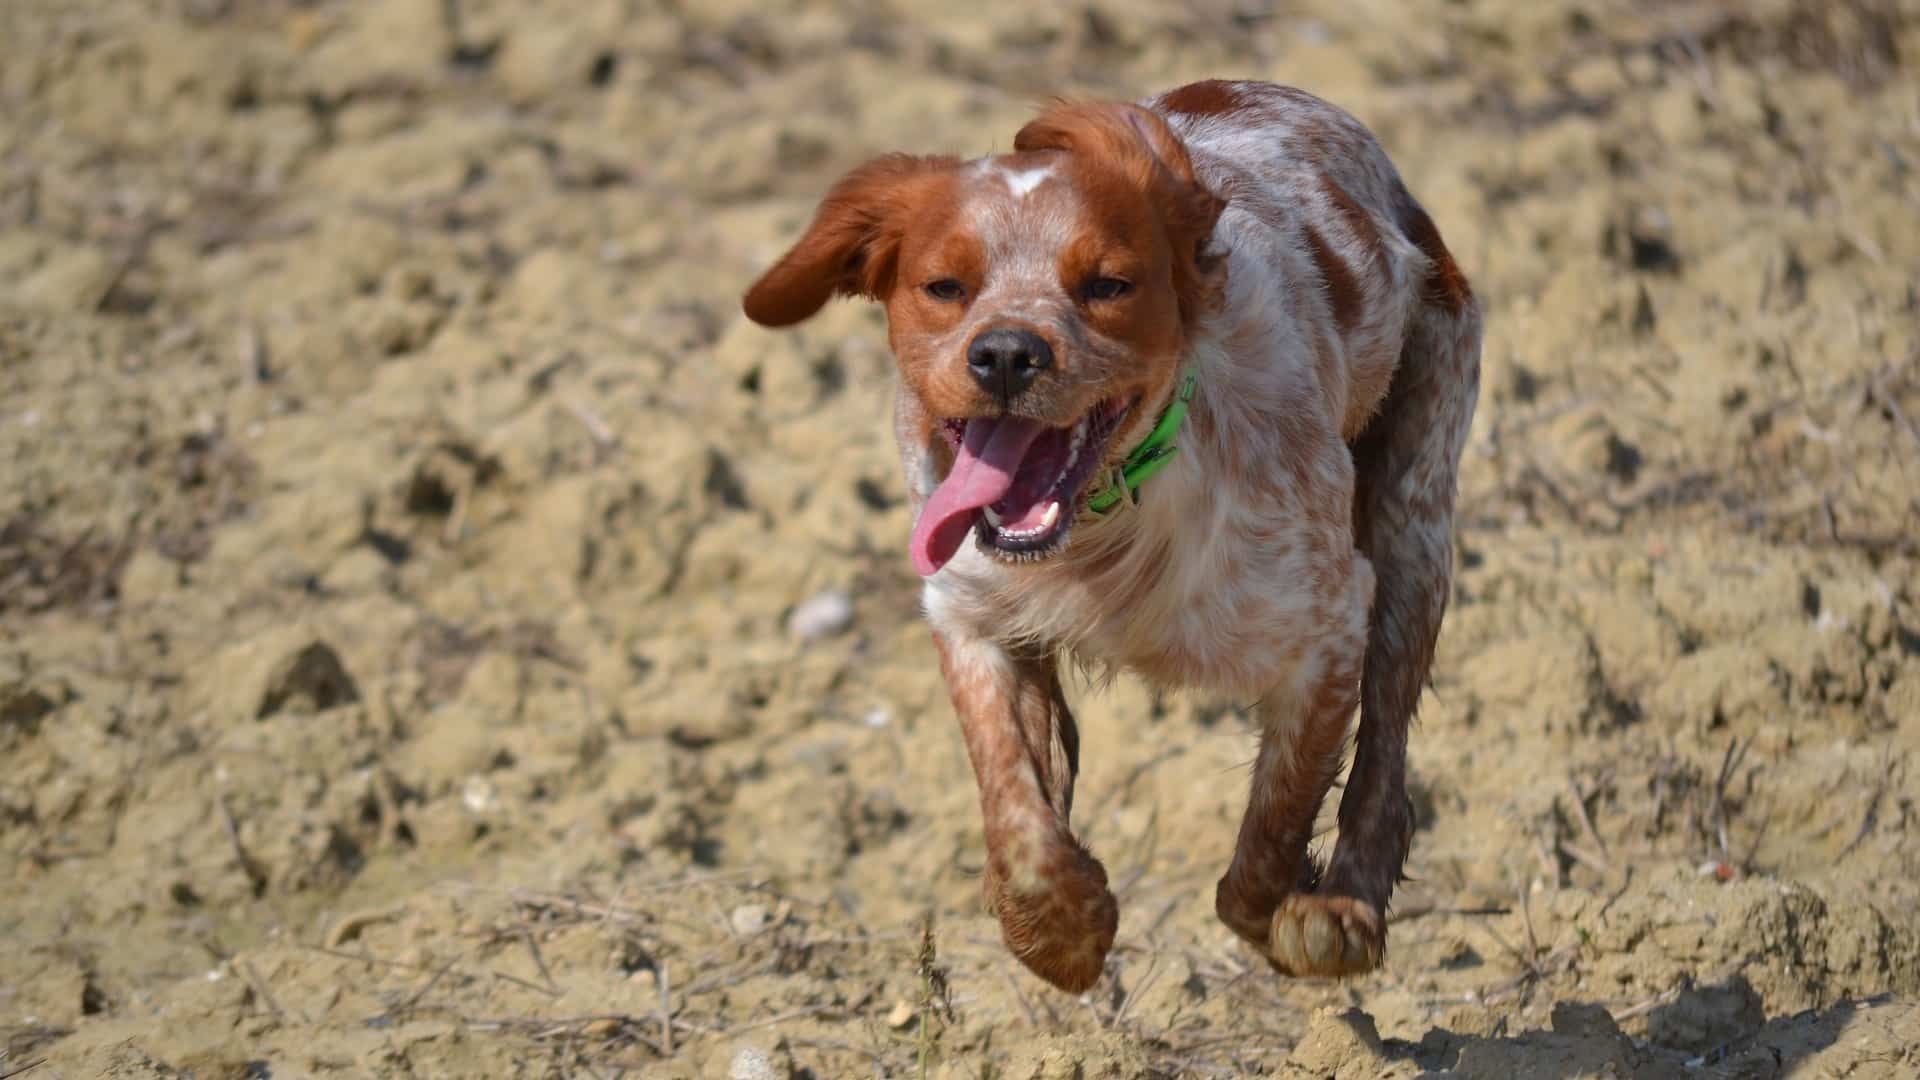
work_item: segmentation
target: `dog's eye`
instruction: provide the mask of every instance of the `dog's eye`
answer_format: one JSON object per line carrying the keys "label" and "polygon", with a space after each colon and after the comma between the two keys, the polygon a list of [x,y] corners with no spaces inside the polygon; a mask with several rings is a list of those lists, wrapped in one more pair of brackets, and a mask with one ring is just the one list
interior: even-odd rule
{"label": "dog's eye", "polygon": [[965,286],[957,280],[948,278],[936,280],[925,285],[924,290],[928,295],[937,300],[949,302],[961,300],[965,297],[966,291]]}
{"label": "dog's eye", "polygon": [[1125,280],[1109,277],[1100,277],[1092,280],[1085,287],[1085,295],[1092,300],[1112,300],[1124,295],[1131,290],[1131,284]]}

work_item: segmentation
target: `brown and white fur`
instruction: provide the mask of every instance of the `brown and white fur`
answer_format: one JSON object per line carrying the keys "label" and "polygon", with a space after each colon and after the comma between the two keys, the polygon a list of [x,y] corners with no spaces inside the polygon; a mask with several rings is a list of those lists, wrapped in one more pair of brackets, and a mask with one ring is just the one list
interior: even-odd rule
{"label": "brown and white fur", "polygon": [[[1060,684],[1061,657],[1256,704],[1261,740],[1235,854],[1216,890],[1217,915],[1286,974],[1343,975],[1371,971],[1384,957],[1386,907],[1408,851],[1413,822],[1404,784],[1406,739],[1449,595],[1455,477],[1476,401],[1482,318],[1473,294],[1433,225],[1371,134],[1349,114],[1300,90],[1262,83],[1209,81],[1138,103],[1056,103],[1020,131],[1010,154],[974,160],[888,156],[856,169],[829,194],[803,238],[745,294],[746,314],[767,326],[800,322],[837,294],[882,301],[901,376],[895,422],[916,517],[956,461],[961,425],[1027,422],[1084,432],[1091,416],[1121,416],[1100,452],[1111,466],[1146,436],[1190,365],[1198,383],[1173,461],[1143,486],[1138,502],[1095,517],[1073,496],[1049,550],[1011,553],[985,523],[925,580],[924,605],[979,787],[988,848],[984,891],[1012,952],[1047,981],[1077,992],[1097,980],[1118,919],[1103,867],[1077,841],[1068,822],[1080,740]],[[969,374],[969,346],[985,331],[1011,327],[1040,339],[1052,356],[1017,394]],[[1358,707],[1353,769],[1340,803],[1338,840],[1323,870],[1307,850],[1315,818],[1341,763]]]}

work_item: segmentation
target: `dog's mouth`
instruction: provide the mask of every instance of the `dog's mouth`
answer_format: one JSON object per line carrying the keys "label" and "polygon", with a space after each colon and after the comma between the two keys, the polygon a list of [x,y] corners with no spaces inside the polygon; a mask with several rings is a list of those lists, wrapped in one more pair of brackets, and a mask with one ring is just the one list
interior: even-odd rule
{"label": "dog's mouth", "polygon": [[1018,416],[944,420],[941,430],[954,450],[955,463],[923,508],[912,537],[912,558],[921,575],[932,575],[955,555],[970,531],[986,553],[1006,560],[1021,561],[1043,558],[1063,548],[1088,482],[1100,469],[1113,436],[1135,402],[1114,400],[1099,404],[1069,427],[1061,428]]}

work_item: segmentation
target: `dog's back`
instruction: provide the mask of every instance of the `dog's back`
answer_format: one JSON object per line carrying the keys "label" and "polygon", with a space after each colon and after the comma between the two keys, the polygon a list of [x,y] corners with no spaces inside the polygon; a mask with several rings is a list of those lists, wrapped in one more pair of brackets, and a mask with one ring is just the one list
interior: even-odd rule
{"label": "dog's back", "polygon": [[[1322,368],[1323,390],[1338,397],[1343,438],[1355,438],[1383,402],[1421,298],[1455,314],[1472,305],[1471,293],[1434,227],[1373,135],[1345,110],[1303,91],[1270,83],[1210,81],[1179,88],[1142,103],[1165,116],[1192,153],[1196,172],[1229,203],[1220,223],[1220,238],[1229,246],[1259,245],[1290,280],[1318,280],[1318,302],[1295,313],[1320,348],[1336,352]],[[1409,282],[1425,279],[1428,289],[1408,289]],[[1257,289],[1260,279],[1242,279]]]}

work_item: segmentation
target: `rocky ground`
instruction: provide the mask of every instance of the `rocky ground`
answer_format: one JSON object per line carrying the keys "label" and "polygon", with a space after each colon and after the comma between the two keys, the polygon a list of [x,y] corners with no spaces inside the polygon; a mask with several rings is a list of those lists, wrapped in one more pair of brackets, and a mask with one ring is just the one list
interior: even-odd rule
{"label": "rocky ground", "polygon": [[[1032,3],[471,0],[12,0],[0,5],[0,1070],[50,1077],[578,1076],[1911,1076],[1920,1070],[1920,850],[1913,769],[1920,742],[1920,5],[1911,0],[1360,0]],[[1230,851],[1253,737],[1239,712],[1122,685],[1079,697],[1085,748],[1077,820],[1122,894],[1120,945],[1095,992],[1068,999],[1014,965],[978,899],[982,842],[970,776],[914,602],[878,314],[849,304],[790,334],[752,328],[736,300],[840,172],[877,152],[1003,149],[1040,96],[1068,90],[1128,97],[1211,74],[1275,77],[1336,99],[1376,129],[1440,224],[1489,308],[1484,394],[1464,476],[1458,590],[1413,752],[1420,825],[1384,971],[1346,984],[1277,981],[1211,918],[1211,888]]]}

